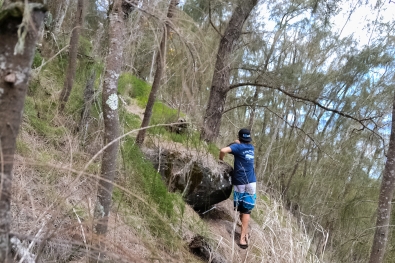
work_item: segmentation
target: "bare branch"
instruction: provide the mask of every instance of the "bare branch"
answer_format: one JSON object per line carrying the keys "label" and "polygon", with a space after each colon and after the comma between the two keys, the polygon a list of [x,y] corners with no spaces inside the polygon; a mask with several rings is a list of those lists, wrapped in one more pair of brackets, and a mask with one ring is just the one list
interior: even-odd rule
{"label": "bare branch", "polygon": [[[369,128],[364,122],[369,121],[374,124],[376,129],[377,125],[375,121],[374,122],[374,117],[359,119],[347,113],[334,109],[327,107],[323,105],[319,102],[310,98],[304,97],[298,95],[287,91],[278,86],[277,87],[273,85],[267,84],[258,83],[250,82],[243,83],[239,83],[229,86],[228,90],[234,89],[240,87],[248,86],[263,87],[272,89],[277,90],[286,95],[292,98],[302,101],[311,103],[326,111],[331,112],[347,118],[353,120],[362,125],[362,129],[359,131],[366,129],[371,132],[381,140],[383,147],[385,153],[385,142],[384,138],[373,129]],[[230,109],[226,110],[229,111]]]}
{"label": "bare branch", "polygon": [[270,107],[262,105],[245,104],[241,104],[234,107],[224,110],[223,114],[229,111],[233,110],[237,108],[244,107],[254,107],[252,106],[264,108],[271,112],[273,114],[278,118],[285,122],[289,127],[294,128],[300,131],[311,140],[316,147],[322,152],[324,153],[330,158],[334,161],[336,161],[331,155],[325,152],[315,140],[312,136],[307,133],[301,128],[294,124],[289,123],[289,122],[277,113],[271,109],[270,108]]}
{"label": "bare branch", "polygon": [[209,18],[210,24],[218,34],[222,37],[224,36],[220,33],[220,32],[215,26],[212,21],[211,14],[211,1],[209,1]]}
{"label": "bare branch", "polygon": [[353,120],[359,123],[365,128],[373,132],[375,132],[369,128],[365,125],[364,121],[372,121],[373,117],[369,118],[359,119],[347,113],[340,111],[339,110],[330,108],[323,105],[319,102],[315,100],[305,97],[300,96],[296,94],[289,92],[279,87],[277,87],[267,84],[255,83],[249,82],[245,82],[247,83],[240,83],[233,85],[229,86],[229,90],[234,89],[239,87],[248,86],[263,87],[272,89],[277,90],[286,95],[292,98],[303,101],[312,103],[313,104],[326,111],[333,112],[339,115]]}

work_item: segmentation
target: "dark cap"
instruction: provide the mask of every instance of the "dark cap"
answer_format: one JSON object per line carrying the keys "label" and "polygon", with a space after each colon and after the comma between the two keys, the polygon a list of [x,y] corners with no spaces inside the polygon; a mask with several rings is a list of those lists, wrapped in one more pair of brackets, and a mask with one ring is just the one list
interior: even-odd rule
{"label": "dark cap", "polygon": [[251,137],[250,130],[244,128],[240,130],[238,134],[239,136],[239,140],[245,142],[250,142],[252,141]]}

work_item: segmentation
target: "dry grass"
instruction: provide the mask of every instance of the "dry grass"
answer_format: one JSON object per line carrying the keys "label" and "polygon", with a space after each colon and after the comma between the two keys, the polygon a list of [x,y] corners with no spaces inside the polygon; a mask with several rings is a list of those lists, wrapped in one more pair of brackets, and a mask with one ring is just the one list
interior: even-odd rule
{"label": "dry grass", "polygon": [[[19,236],[35,243],[30,249],[44,262],[86,262],[90,254],[91,242],[95,238],[92,232],[93,221],[93,205],[95,201],[96,183],[99,172],[99,163],[95,161],[81,177],[76,176],[89,160],[89,156],[78,150],[78,138],[66,134],[63,148],[49,145],[46,141],[37,136],[22,131],[19,139],[29,146],[29,152],[26,156],[16,155],[15,159],[12,210],[13,221],[12,232]],[[114,203],[109,222],[109,231],[105,241],[107,257],[120,262],[200,262],[196,257],[188,253],[187,245],[196,234],[207,237],[213,250],[221,253],[230,262],[268,262],[272,263],[321,262],[310,252],[311,240],[303,231],[303,222],[297,223],[294,217],[282,207],[281,203],[272,198],[269,204],[259,197],[255,210],[259,222],[251,222],[250,245],[247,250],[240,249],[237,244],[239,229],[236,220],[237,216],[232,209],[232,200],[226,200],[210,213],[218,214],[215,219],[201,219],[188,205],[184,212],[176,211],[176,220],[171,222],[161,216],[161,223],[172,229],[179,241],[175,243],[179,248],[172,248],[155,237],[149,230],[146,211],[141,211],[136,204],[130,203],[126,206]],[[124,194],[136,198],[145,198],[133,189],[123,189]],[[265,192],[259,191],[258,196],[266,196]],[[178,143],[174,148],[181,149]],[[157,211],[153,205],[150,209]],[[30,244],[25,242],[27,248]]]}
{"label": "dry grass", "polygon": [[[23,244],[43,262],[87,262],[90,255],[92,241],[96,238],[93,232],[93,208],[96,198],[96,183],[100,173],[100,159],[91,161],[91,156],[100,150],[100,140],[89,145],[92,150],[82,151],[77,135],[72,134],[67,127],[75,125],[72,120],[56,115],[52,121],[61,128],[64,124],[64,135],[54,142],[35,134],[27,122],[23,123],[19,138],[20,148],[15,158],[12,203],[12,233],[24,240]],[[213,250],[221,253],[228,262],[268,262],[272,263],[321,262],[310,253],[311,239],[304,233],[303,222],[299,223],[282,207],[281,203],[271,198],[269,205],[262,198],[258,198],[256,210],[259,222],[251,222],[251,232],[250,247],[246,250],[240,249],[237,244],[239,229],[236,220],[237,216],[232,209],[232,202],[228,200],[218,205],[213,211],[215,219],[201,219],[188,205],[183,212],[176,205],[175,218],[171,220],[160,215],[155,205],[146,203],[147,196],[143,195],[138,187],[126,189],[123,181],[128,176],[119,169],[117,182],[118,188],[125,197],[136,202],[114,202],[109,221],[109,230],[105,241],[107,257],[115,262],[202,262],[188,251],[187,245],[197,233],[207,238]],[[170,148],[178,151],[182,149],[197,158],[206,160],[212,168],[216,162],[206,151],[194,150],[179,143],[169,142],[151,136],[151,143],[162,148]],[[157,216],[158,229],[171,232],[170,238],[174,240],[169,244],[155,235],[149,225],[152,215]],[[52,92],[51,100],[56,101],[57,92]],[[260,196],[267,195],[261,190]]]}
{"label": "dry grass", "polygon": [[[89,156],[78,150],[78,138],[66,135],[68,142],[63,148],[57,148],[38,136],[27,133],[22,129],[19,139],[29,146],[29,151],[23,156],[18,153],[15,157],[12,204],[12,233],[23,240],[26,248],[32,244],[30,250],[43,262],[86,262],[90,254],[92,241],[97,238],[92,231],[93,227],[93,208],[96,197],[96,183],[99,172],[99,163],[93,162],[88,168],[89,172],[84,172],[81,177],[78,177],[85,164],[89,162]],[[139,210],[136,204],[130,203],[126,206],[115,202],[109,220],[108,233],[105,240],[107,257],[118,262],[193,262],[197,261],[178,240],[180,249],[170,249],[154,237],[147,226],[147,217],[149,213]],[[124,189],[118,185],[124,194],[137,198],[144,202],[145,197],[132,189]],[[182,227],[188,225],[168,222],[162,217],[162,223],[167,224],[179,233],[183,232]],[[158,214],[157,209],[153,206],[149,208]]]}
{"label": "dry grass", "polygon": [[264,200],[258,198],[255,210],[259,212],[261,223],[257,223],[252,219],[250,225],[250,232],[249,247],[245,250],[241,249],[237,244],[239,239],[240,229],[237,219],[237,215],[233,210],[233,205],[231,200],[224,201],[223,203],[217,205],[217,214],[225,212],[234,219],[231,221],[225,218],[220,219],[216,218],[206,220],[209,226],[212,246],[226,256],[228,262],[263,263],[308,263],[306,262],[315,263],[322,262],[316,256],[311,253],[311,238],[303,231],[303,221],[299,227],[295,219],[279,202],[272,200],[269,206]]}
{"label": "dry grass", "polygon": [[[210,213],[217,213],[217,219],[202,219],[187,205],[185,212],[175,211],[178,216],[174,223],[162,218],[163,224],[167,224],[179,238],[180,249],[169,248],[149,232],[146,222],[146,213],[131,204],[127,207],[114,202],[113,211],[109,220],[109,231],[105,241],[108,257],[120,262],[199,262],[196,258],[188,253],[186,246],[196,234],[207,236],[214,251],[218,251],[230,262],[269,262],[273,263],[320,262],[315,256],[310,253],[311,239],[303,231],[303,222],[297,223],[294,217],[282,207],[281,203],[271,198],[269,204],[259,197],[255,208],[259,223],[251,221],[250,245],[247,250],[240,249],[237,244],[239,227],[234,219],[238,217],[232,209],[232,200],[226,200]],[[94,163],[90,170],[91,174],[86,173],[76,181],[76,174],[90,159],[76,150],[75,138],[69,137],[69,150],[74,149],[74,154],[70,154],[62,161],[55,161],[59,158],[50,158],[46,164],[41,157],[44,153],[51,156],[64,155],[66,151],[60,151],[50,147],[39,138],[22,131],[21,139],[28,144],[31,154],[27,158],[17,154],[15,159],[12,210],[13,221],[12,232],[29,240],[35,240],[36,245],[32,247],[34,253],[39,254],[42,262],[86,262],[94,236],[92,232],[92,217],[95,198],[98,163]],[[124,189],[125,195],[139,196],[131,190]],[[258,196],[266,196],[264,192],[260,191]],[[71,157],[78,154],[79,159]],[[224,217],[220,214],[229,215]]]}

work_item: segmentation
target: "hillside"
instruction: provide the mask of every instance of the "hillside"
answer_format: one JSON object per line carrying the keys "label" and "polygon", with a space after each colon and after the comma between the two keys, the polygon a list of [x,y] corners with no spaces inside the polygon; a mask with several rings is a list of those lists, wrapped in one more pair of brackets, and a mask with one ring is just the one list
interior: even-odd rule
{"label": "hillside", "polygon": [[[98,135],[90,136],[86,145],[81,144],[81,133],[75,130],[78,119],[60,114],[51,105],[57,99],[59,91],[54,74],[48,69],[31,81],[31,87],[36,88],[26,101],[23,125],[18,139],[15,163],[12,208],[13,223],[11,231],[24,240],[31,240],[37,244],[31,250],[44,262],[86,262],[92,241],[93,207],[100,167],[100,140]],[[217,205],[202,218],[185,203],[178,194],[163,194],[161,198],[170,198],[175,205],[171,211],[163,210],[158,202],[151,198],[141,179],[141,168],[137,167],[139,162],[147,162],[142,159],[134,161],[133,167],[128,167],[126,155],[122,155],[118,172],[109,223],[109,231],[105,240],[108,258],[120,262],[207,262],[192,253],[188,246],[198,236],[202,237],[213,250],[212,255],[218,252],[224,261],[211,262],[319,262],[310,251],[312,247],[311,240],[303,231],[303,221],[299,222],[274,198],[270,197],[262,184],[259,188],[257,206],[252,216],[250,247],[246,250],[240,249],[237,244],[239,229],[230,199]],[[150,134],[164,148],[191,151],[190,145],[172,141],[166,133],[161,135]],[[124,97],[127,102],[124,118],[138,120],[142,110],[137,104],[136,100]],[[35,100],[36,94],[48,94],[41,100]],[[194,151],[206,151],[201,146]],[[127,149],[126,142],[121,152]],[[135,147],[131,151],[139,151]],[[125,132],[131,128],[125,128]]]}
{"label": "hillside", "polygon": [[[395,263],[395,217],[392,209],[395,190],[395,107],[394,99],[395,73],[394,1],[350,1],[164,0],[0,0],[0,263],[17,262],[246,262],[302,262]],[[250,172],[254,170],[257,180],[257,204],[251,215],[250,246],[245,251],[239,247],[240,222],[232,207],[231,186],[232,154],[225,154],[225,162],[219,161],[219,150],[234,141],[241,128],[248,128],[254,147],[254,157],[244,150]]]}

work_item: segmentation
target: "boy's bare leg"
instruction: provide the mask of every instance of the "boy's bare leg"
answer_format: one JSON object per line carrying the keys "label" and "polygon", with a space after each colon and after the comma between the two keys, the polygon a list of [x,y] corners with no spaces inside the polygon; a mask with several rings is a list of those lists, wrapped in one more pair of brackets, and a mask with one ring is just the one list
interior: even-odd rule
{"label": "boy's bare leg", "polygon": [[247,244],[246,237],[248,229],[248,226],[250,218],[250,214],[244,214],[240,213],[240,219],[242,224],[241,226],[240,243],[241,245],[245,245]]}

